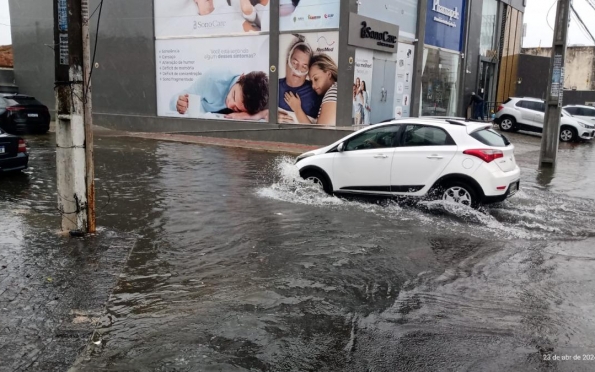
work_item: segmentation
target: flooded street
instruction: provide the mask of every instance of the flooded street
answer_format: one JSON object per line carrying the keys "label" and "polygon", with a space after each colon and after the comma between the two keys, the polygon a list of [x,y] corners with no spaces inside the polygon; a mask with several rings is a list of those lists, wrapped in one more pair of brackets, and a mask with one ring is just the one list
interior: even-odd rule
{"label": "flooded street", "polygon": [[[98,236],[74,240],[58,235],[60,217],[56,209],[54,135],[28,137],[31,150],[30,170],[0,179],[0,337],[0,371],[37,370],[120,371],[595,371],[595,317],[595,143],[561,145],[557,172],[537,172],[540,137],[510,134],[522,172],[521,191],[508,201],[478,211],[436,202],[406,202],[331,198],[299,179],[291,157],[270,153],[101,135],[96,138],[97,218],[100,229]],[[580,360],[554,360],[565,355],[580,355]],[[61,320],[49,324],[43,314]],[[39,324],[32,331],[26,325]]]}

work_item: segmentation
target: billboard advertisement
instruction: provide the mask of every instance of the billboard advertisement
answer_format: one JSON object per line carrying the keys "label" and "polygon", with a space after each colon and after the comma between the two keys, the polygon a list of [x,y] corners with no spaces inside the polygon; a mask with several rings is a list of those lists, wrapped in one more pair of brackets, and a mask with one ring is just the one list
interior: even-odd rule
{"label": "billboard advertisement", "polygon": [[157,104],[159,116],[228,120],[268,121],[269,83],[268,76],[269,54],[269,38],[266,34],[259,36],[249,36],[213,38],[200,38],[165,40],[156,40],[157,78]]}
{"label": "billboard advertisement", "polygon": [[332,28],[339,28],[340,0],[280,0],[280,31],[306,30]]}
{"label": "billboard advertisement", "polygon": [[352,116],[354,125],[370,125],[371,123],[372,104],[371,103],[372,99],[371,94],[372,94],[373,62],[374,53],[373,50],[357,48],[355,54],[355,68],[353,90],[353,107]]}
{"label": "billboard advertisement", "polygon": [[462,52],[465,11],[465,0],[428,0],[428,7],[426,21],[425,40],[425,44],[441,48]]}
{"label": "billboard advertisement", "polygon": [[299,124],[314,124],[330,126],[336,126],[336,114],[338,63],[338,32],[317,32],[301,34],[284,34],[280,36],[278,119],[278,123]]}
{"label": "billboard advertisement", "polygon": [[195,36],[239,34],[253,32],[268,32],[270,28],[269,0],[154,0],[155,22],[155,38],[165,38]]}
{"label": "billboard advertisement", "polygon": [[399,43],[397,55],[397,67],[395,87],[395,105],[394,118],[401,118],[410,117],[411,113],[412,80],[414,66],[413,63],[415,52],[415,47],[409,44]]}
{"label": "billboard advertisement", "polygon": [[[400,26],[399,36],[403,36],[411,39],[415,38],[417,23],[417,10],[418,0],[360,0],[358,3],[358,14],[364,16]],[[434,0],[427,0],[431,2]]]}

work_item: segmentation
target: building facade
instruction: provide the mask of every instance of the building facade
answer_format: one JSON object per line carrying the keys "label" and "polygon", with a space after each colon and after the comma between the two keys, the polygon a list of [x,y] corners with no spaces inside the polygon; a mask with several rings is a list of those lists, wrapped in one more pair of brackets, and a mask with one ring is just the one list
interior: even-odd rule
{"label": "building facade", "polygon": [[[95,124],[127,130],[201,133],[206,135],[318,144],[323,144],[356,128],[394,118],[424,115],[465,115],[471,94],[483,90],[485,101],[496,101],[500,90],[508,89],[499,80],[510,77],[513,71],[501,58],[514,54],[517,44],[511,45],[522,24],[523,0],[251,0],[249,6],[238,0],[195,1],[191,0],[129,0],[103,3],[98,36],[94,33],[98,19],[97,13],[91,20],[92,41],[97,43],[93,75],[93,103]],[[50,106],[54,98],[54,57],[53,14],[58,14],[52,3],[29,0],[10,0],[16,81],[22,93],[34,95]],[[90,7],[95,10],[100,0],[90,0]]]}
{"label": "building facade", "polygon": [[[568,46],[566,52],[564,82],[564,89],[570,90],[589,91],[595,91],[595,47],[591,46]],[[533,56],[551,58],[552,48],[524,48],[521,53]]]}

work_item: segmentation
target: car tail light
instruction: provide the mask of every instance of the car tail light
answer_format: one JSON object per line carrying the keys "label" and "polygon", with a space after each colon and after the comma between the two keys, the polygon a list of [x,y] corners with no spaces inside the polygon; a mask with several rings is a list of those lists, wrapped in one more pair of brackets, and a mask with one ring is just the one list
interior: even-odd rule
{"label": "car tail light", "polygon": [[23,139],[19,139],[18,146],[18,153],[26,153],[27,151],[26,144],[24,140]]}
{"label": "car tail light", "polygon": [[26,108],[19,106],[10,106],[12,107],[7,107],[7,110],[11,112],[14,112],[23,110]]}
{"label": "car tail light", "polygon": [[496,111],[497,112],[502,111],[500,110],[504,109],[504,106],[503,105],[499,105]]}
{"label": "car tail light", "polygon": [[489,163],[497,159],[501,158],[505,157],[504,156],[503,152],[499,150],[487,149],[470,149],[470,150],[463,151],[465,155],[469,155],[477,157],[483,160],[484,162]]}

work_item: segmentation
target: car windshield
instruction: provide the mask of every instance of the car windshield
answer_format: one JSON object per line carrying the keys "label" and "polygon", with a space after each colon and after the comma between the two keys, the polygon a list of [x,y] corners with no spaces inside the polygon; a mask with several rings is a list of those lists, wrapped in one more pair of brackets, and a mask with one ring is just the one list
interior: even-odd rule
{"label": "car windshield", "polygon": [[574,116],[567,111],[568,110],[563,109],[562,108],[562,112],[563,116]]}

